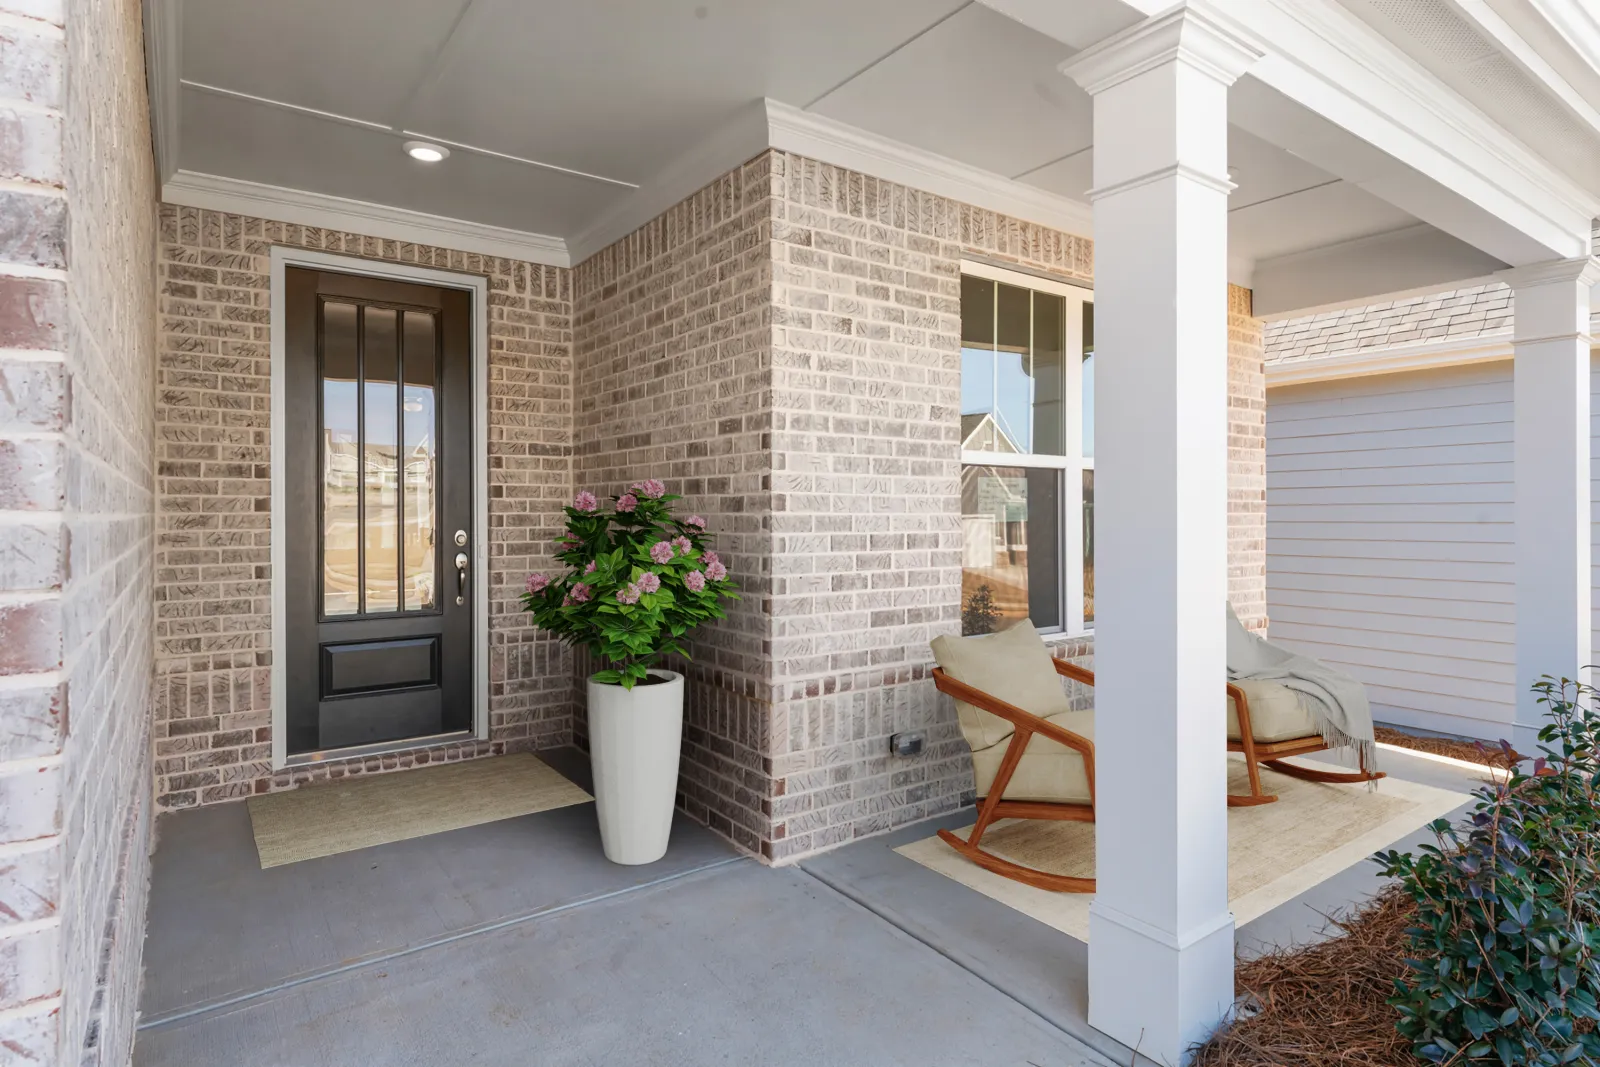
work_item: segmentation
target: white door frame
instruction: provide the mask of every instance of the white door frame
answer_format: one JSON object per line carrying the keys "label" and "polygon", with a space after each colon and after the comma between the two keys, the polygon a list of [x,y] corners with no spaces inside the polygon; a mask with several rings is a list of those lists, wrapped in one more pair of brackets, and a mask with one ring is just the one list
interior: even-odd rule
{"label": "white door frame", "polygon": [[[488,738],[489,595],[488,566],[488,400],[487,277],[280,246],[271,248],[270,453],[271,628],[272,770],[406,749],[414,749]],[[286,490],[286,444],[284,432],[286,337],[285,278],[288,267],[298,267],[468,291],[472,297],[471,345],[473,469],[472,593],[473,673],[473,728],[469,731],[287,757],[286,751],[286,592],[284,584],[287,539],[283,536]]]}

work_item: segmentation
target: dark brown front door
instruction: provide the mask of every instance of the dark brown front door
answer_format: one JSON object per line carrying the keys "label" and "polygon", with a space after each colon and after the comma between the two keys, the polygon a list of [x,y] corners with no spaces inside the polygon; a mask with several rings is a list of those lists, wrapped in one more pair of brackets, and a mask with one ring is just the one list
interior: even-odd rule
{"label": "dark brown front door", "polygon": [[472,575],[457,564],[474,556],[469,295],[462,291],[290,267],[286,273],[286,516],[286,742],[289,756],[467,731],[472,727]]}

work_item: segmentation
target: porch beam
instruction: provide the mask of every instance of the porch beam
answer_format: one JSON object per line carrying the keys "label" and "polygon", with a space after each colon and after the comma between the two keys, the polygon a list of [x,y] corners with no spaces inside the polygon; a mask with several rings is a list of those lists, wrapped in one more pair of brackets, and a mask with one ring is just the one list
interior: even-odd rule
{"label": "porch beam", "polygon": [[1097,893],[1090,912],[1090,1024],[1162,1064],[1181,1065],[1190,1046],[1209,1035],[1233,1003],[1234,925],[1227,898],[1225,717],[1226,471],[1227,88],[1260,54],[1237,36],[1193,8],[1180,7],[1100,42],[1062,68],[1094,96],[1094,224],[1096,237],[1097,403],[1096,634]]}
{"label": "porch beam", "polygon": [[1546,711],[1530,688],[1544,675],[1587,682],[1593,658],[1591,604],[1591,348],[1591,287],[1600,281],[1600,261],[1587,257],[1543,263],[1500,273],[1513,290],[1515,687],[1514,745],[1526,755],[1538,753],[1537,733]]}

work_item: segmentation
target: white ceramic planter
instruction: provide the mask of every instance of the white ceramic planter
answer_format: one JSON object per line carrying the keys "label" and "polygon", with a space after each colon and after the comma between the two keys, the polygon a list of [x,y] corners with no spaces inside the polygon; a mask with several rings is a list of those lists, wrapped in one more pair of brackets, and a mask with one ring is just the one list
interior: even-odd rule
{"label": "white ceramic planter", "polygon": [[604,854],[613,862],[626,865],[648,864],[661,858],[667,849],[675,800],[681,744],[684,683],[681,673],[652,669],[651,675],[666,680],[657,684],[637,685],[630,691],[616,685],[588,681],[588,722],[595,797]]}

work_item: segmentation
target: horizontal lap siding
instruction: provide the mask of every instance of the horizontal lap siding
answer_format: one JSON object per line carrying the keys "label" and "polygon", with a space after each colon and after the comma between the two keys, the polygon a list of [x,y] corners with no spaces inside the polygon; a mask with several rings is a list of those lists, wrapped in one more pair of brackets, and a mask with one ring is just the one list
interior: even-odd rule
{"label": "horizontal lap siding", "polygon": [[1493,739],[1507,734],[1513,708],[1513,412],[1509,362],[1276,388],[1269,393],[1267,421],[1268,608],[1273,639],[1351,671],[1366,684],[1378,720]]}

